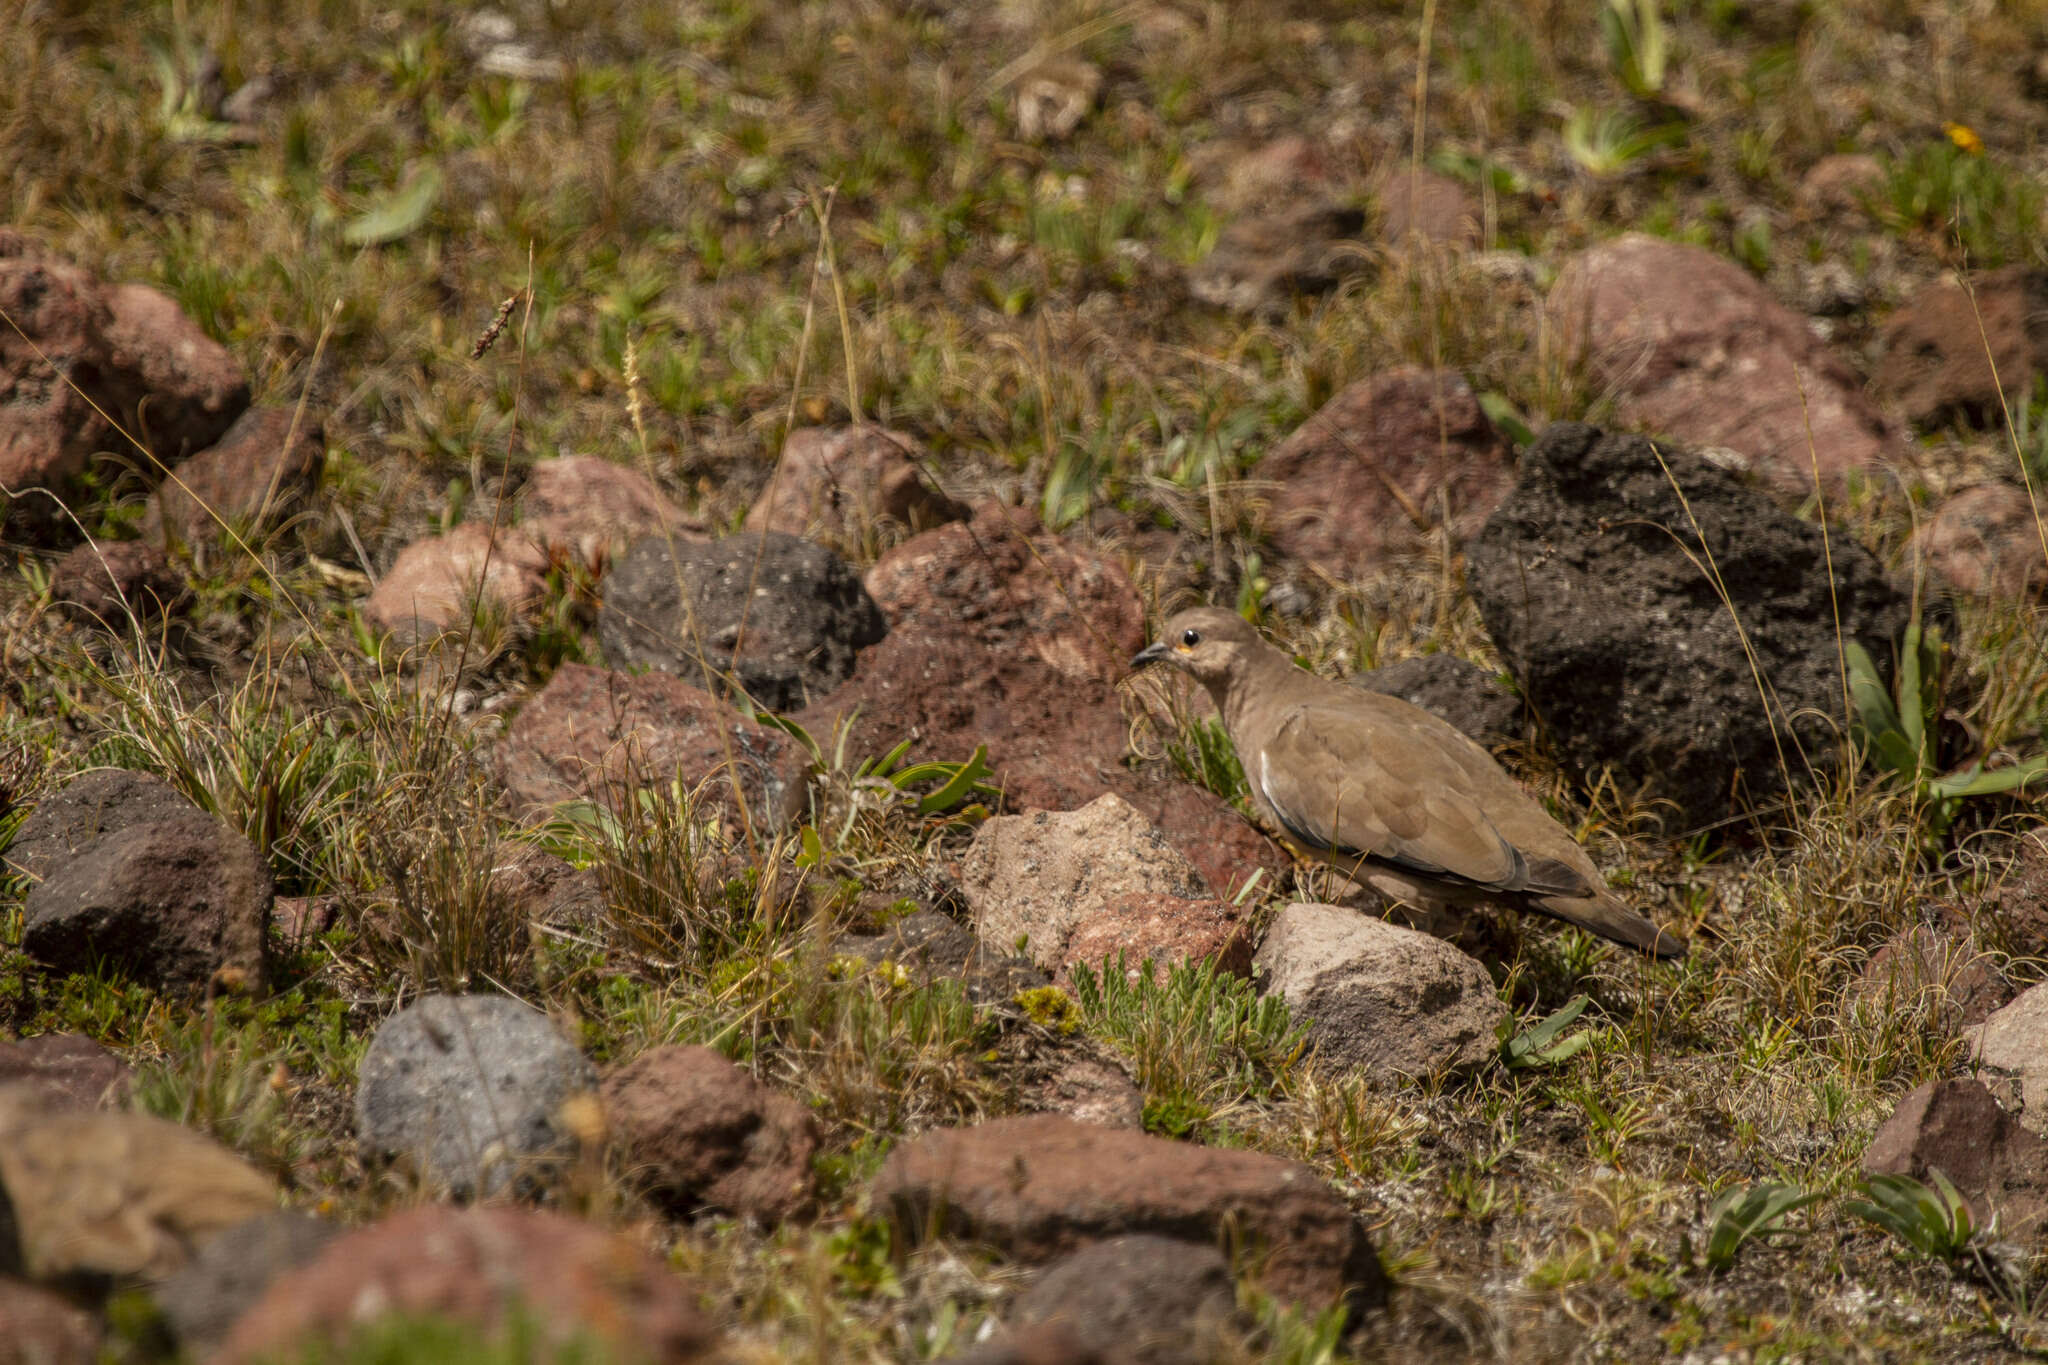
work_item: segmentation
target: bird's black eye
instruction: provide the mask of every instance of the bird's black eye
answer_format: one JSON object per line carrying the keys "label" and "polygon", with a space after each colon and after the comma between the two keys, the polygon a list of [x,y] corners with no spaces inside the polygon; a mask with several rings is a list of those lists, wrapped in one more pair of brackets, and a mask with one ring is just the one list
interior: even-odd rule
{"label": "bird's black eye", "polygon": [[1202,638],[1199,631],[1191,628],[1184,631],[1182,638],[1182,644],[1187,647],[1192,647],[1198,645]]}

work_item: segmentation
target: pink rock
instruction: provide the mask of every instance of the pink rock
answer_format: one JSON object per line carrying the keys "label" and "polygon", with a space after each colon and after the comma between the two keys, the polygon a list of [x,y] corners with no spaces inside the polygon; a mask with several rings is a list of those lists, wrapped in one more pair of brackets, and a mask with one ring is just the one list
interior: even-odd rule
{"label": "pink rock", "polygon": [[1277,547],[1335,581],[1348,581],[1424,552],[1446,516],[1453,547],[1475,533],[1504,498],[1515,477],[1510,446],[1486,418],[1468,384],[1455,373],[1405,366],[1349,384],[1261,461],[1255,477],[1274,486],[1268,506]]}
{"label": "pink rock", "polygon": [[463,627],[477,601],[480,577],[482,604],[502,611],[516,622],[524,622],[540,602],[549,561],[545,551],[518,528],[501,529],[494,550],[489,526],[467,521],[443,535],[420,540],[405,548],[360,608],[366,623],[411,645]]}
{"label": "pink rock", "polygon": [[689,539],[699,538],[703,524],[680,511],[644,474],[625,465],[586,454],[536,462],[521,493],[522,530],[554,554],[580,562],[595,571],[602,569],[611,556],[644,535],[674,533]]}
{"label": "pink rock", "polygon": [[2020,598],[2048,586],[2048,555],[2027,490],[2017,485],[2000,482],[1974,486],[1946,500],[1922,524],[1911,543],[1929,567],[1949,584],[1967,593]]}
{"label": "pink rock", "polygon": [[145,537],[154,539],[167,527],[183,540],[211,539],[221,534],[222,521],[239,533],[265,530],[302,502],[318,483],[325,456],[325,432],[316,413],[301,413],[291,404],[253,408],[243,414],[219,441],[180,464],[155,493],[145,524]]}
{"label": "pink rock", "polygon": [[1779,303],[1740,266],[1703,249],[1633,233],[1582,251],[1561,270],[1550,297],[1552,316],[1570,345],[1585,347],[1599,376],[1616,394],[1621,421],[1689,446],[1731,449],[1766,481],[1792,493],[1811,493],[1816,465],[1824,487],[1837,490],[1851,475],[1868,476],[1910,454],[1869,402],[1850,368],[1811,333],[1804,319]]}
{"label": "pink rock", "polygon": [[778,531],[815,540],[847,550],[856,549],[884,518],[916,533],[968,517],[970,509],[926,484],[920,466],[930,458],[914,437],[871,424],[833,428],[800,428],[788,434],[774,474],[748,514],[749,530]]}

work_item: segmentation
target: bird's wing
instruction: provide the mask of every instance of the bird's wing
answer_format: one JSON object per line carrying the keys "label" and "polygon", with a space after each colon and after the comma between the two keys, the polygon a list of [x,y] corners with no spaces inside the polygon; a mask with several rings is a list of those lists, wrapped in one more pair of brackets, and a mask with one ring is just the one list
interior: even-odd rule
{"label": "bird's wing", "polygon": [[1426,714],[1408,715],[1406,706],[1381,707],[1366,694],[1337,705],[1309,702],[1288,709],[1253,758],[1252,780],[1290,835],[1307,847],[1344,856],[1368,856],[1427,875],[1449,877],[1482,889],[1584,891],[1579,875],[1547,858],[1526,856],[1501,834],[1470,790],[1461,768],[1430,729]]}

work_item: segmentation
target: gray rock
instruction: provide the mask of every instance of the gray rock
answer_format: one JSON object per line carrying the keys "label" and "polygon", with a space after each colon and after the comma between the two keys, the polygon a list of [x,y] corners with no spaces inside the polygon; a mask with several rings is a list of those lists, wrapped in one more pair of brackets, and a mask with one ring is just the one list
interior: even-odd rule
{"label": "gray rock", "polygon": [[[732,677],[760,705],[779,711],[794,710],[828,693],[851,676],[858,651],[883,639],[888,624],[853,569],[824,547],[778,532],[742,534],[707,543],[672,542],[662,535],[641,539],[613,569],[606,584],[598,634],[613,665],[648,664],[702,687],[705,664],[722,686]],[[690,609],[685,612],[678,586],[688,593]]]}
{"label": "gray rock", "polygon": [[[1837,534],[1825,548],[1820,527],[1796,519],[1741,477],[1688,453],[1576,423],[1550,426],[1524,455],[1516,488],[1467,549],[1468,585],[1500,654],[1575,777],[1590,787],[1610,769],[1624,799],[1656,800],[1672,834],[1708,826],[1782,791],[1786,771],[1801,781],[1808,761],[1823,766],[1837,751],[1843,691],[1835,626],[1887,667],[1910,605],[1853,537]],[[1750,667],[1750,652],[1773,697],[1767,710]],[[1719,582],[1703,568],[1710,554]]]}
{"label": "gray rock", "polygon": [[154,1289],[153,1298],[169,1323],[176,1342],[188,1358],[207,1358],[225,1339],[229,1331],[278,1276],[311,1261],[341,1229],[302,1213],[285,1210],[264,1215],[213,1236],[193,1259]]}
{"label": "gray rock", "polygon": [[1205,1358],[1236,1318],[1235,1287],[1227,1257],[1216,1246],[1153,1235],[1116,1237],[1091,1245],[1053,1265],[1015,1301],[1010,1318],[1018,1325],[1065,1323],[1085,1348],[1133,1365],[1172,1365]]}
{"label": "gray rock", "polygon": [[1285,907],[1273,922],[1254,962],[1266,993],[1281,995],[1297,1019],[1311,1019],[1309,1039],[1323,1065],[1416,1077],[1442,1068],[1467,1069],[1487,1063],[1496,1053],[1498,1026],[1508,1015],[1482,965],[1441,940],[1337,906],[1299,903]]}
{"label": "gray rock", "polygon": [[273,900],[272,873],[246,837],[212,816],[192,810],[100,835],[84,852],[56,867],[28,893],[21,946],[36,960],[57,971],[85,973],[108,967],[161,991],[197,992],[216,985],[260,994],[268,980],[267,933]]}
{"label": "gray rock", "polygon": [[429,995],[387,1019],[377,1031],[361,1066],[356,1101],[357,1131],[366,1151],[407,1161],[428,1186],[462,1199],[542,1188],[555,1165],[573,1153],[573,1140],[558,1118],[564,1103],[578,1093],[596,1090],[596,1069],[541,1013],[510,997]]}
{"label": "gray rock", "polygon": [[1522,738],[1523,704],[1493,673],[1456,656],[1439,653],[1416,656],[1350,677],[1351,685],[1409,702],[1444,719],[1489,750],[1498,750]]}

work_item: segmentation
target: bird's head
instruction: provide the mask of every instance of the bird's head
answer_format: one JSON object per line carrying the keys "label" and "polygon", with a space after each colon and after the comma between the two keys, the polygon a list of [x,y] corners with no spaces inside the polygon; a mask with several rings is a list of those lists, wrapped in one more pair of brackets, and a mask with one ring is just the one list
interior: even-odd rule
{"label": "bird's head", "polygon": [[1133,669],[1163,662],[1182,671],[1213,690],[1227,687],[1235,675],[1239,675],[1269,647],[1252,625],[1233,612],[1219,608],[1203,607],[1179,612],[1166,622],[1160,638],[1138,653],[1131,661]]}

